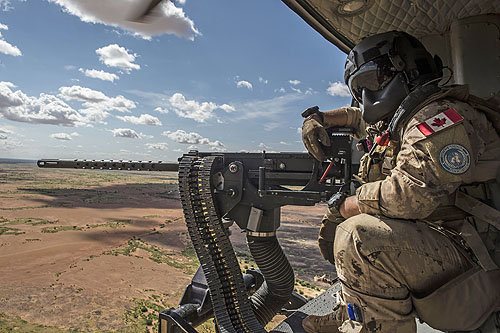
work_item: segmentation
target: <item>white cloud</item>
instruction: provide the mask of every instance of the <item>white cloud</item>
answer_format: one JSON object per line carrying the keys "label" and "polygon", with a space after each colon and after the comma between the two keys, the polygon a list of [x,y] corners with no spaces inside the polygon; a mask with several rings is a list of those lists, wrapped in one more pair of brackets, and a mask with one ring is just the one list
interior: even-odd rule
{"label": "white cloud", "polygon": [[167,150],[168,148],[168,144],[163,142],[158,142],[160,143],[146,143],[145,146],[149,149],[163,150]]}
{"label": "white cloud", "polygon": [[82,21],[90,23],[99,23],[115,27],[119,27],[125,30],[130,31],[146,39],[150,39],[153,35],[173,34],[193,40],[195,36],[200,34],[194,25],[194,22],[186,16],[182,8],[177,8],[172,1],[162,1],[147,18],[147,22],[133,22],[134,16],[143,11],[149,2],[141,0],[131,0],[127,1],[119,0],[48,0],[61,6],[65,12],[79,17]]}
{"label": "white cloud", "polygon": [[110,67],[117,67],[125,71],[125,72],[129,72],[134,69],[139,71],[140,65],[134,63],[134,62],[138,54],[130,54],[127,49],[116,44],[111,44],[104,47],[97,49],[96,52],[99,56],[99,60],[107,66]]}
{"label": "white cloud", "polygon": [[221,142],[217,140],[216,141],[210,142],[208,142],[208,146],[209,145],[213,147],[224,147],[224,144]]}
{"label": "white cloud", "polygon": [[13,134],[13,131],[9,130],[5,128],[0,128],[0,133],[7,134]]}
{"label": "white cloud", "polygon": [[236,84],[238,88],[242,88],[243,87],[248,89],[251,90],[253,89],[253,87],[251,83],[247,81],[241,80],[242,81],[238,81]]}
{"label": "white cloud", "polygon": [[301,83],[301,81],[297,80],[289,80],[288,82],[291,84],[296,86],[297,85]]}
{"label": "white cloud", "polygon": [[[21,56],[22,52],[15,46],[4,40],[2,33],[0,31],[0,53],[3,53],[7,55],[16,56]],[[8,30],[8,26],[0,23],[0,30]]]}
{"label": "white cloud", "polygon": [[0,135],[3,138],[0,138],[0,151],[11,151],[17,149],[24,146],[21,142],[15,139],[11,139],[10,137],[6,137],[5,135]]}
{"label": "white cloud", "polygon": [[[130,112],[130,109],[136,108],[136,104],[130,100],[121,95],[114,97],[109,97],[99,91],[76,85],[69,87],[64,86],[59,88],[60,94],[58,96],[66,100],[74,100],[82,102],[85,107],[90,111],[94,110],[109,111],[115,110],[121,112]],[[81,112],[85,112],[85,110],[80,110]]]}
{"label": "white cloud", "polygon": [[299,94],[303,93],[302,92],[300,89],[292,87],[290,87],[291,90]]}
{"label": "white cloud", "polygon": [[270,149],[270,147],[263,143],[260,143],[259,146],[260,148],[265,149]]}
{"label": "white cloud", "polygon": [[283,141],[280,141],[280,144],[285,145],[289,145],[291,144]]}
{"label": "white cloud", "polygon": [[8,11],[13,8],[11,7],[10,6],[10,1],[8,0],[0,0],[0,10],[4,11]]}
{"label": "white cloud", "polygon": [[75,86],[68,87],[64,86],[59,88],[60,93],[58,96],[67,101],[77,101],[82,102],[83,108],[78,110],[83,116],[83,121],[87,123],[91,122],[98,123],[104,123],[104,119],[110,116],[110,111],[116,111],[126,113],[131,113],[130,109],[136,108],[136,104],[132,101],[120,95],[115,97],[109,97],[99,91],[88,88],[75,85]]}
{"label": "white cloud", "polygon": [[75,85],[75,86],[68,87],[64,86],[59,88],[60,93],[59,96],[66,100],[76,100],[81,102],[96,103],[105,102],[108,98],[104,93],[88,88]]}
{"label": "white cloud", "polygon": [[126,128],[119,128],[111,130],[111,131],[115,137],[120,137],[136,139],[141,139],[144,137],[146,137],[141,133],[137,133],[135,130]]}
{"label": "white cloud", "polygon": [[275,92],[285,93],[286,92],[285,88],[281,87],[280,89],[275,89]]}
{"label": "white cloud", "polygon": [[15,85],[10,82],[0,82],[0,116],[13,121],[41,124],[49,124],[67,126],[71,127],[85,124],[85,120],[82,115],[56,96],[41,93],[39,97],[34,97],[28,96],[19,90],[15,90]]}
{"label": "white cloud", "polygon": [[72,140],[72,136],[70,134],[64,133],[55,133],[50,135],[51,138],[59,140],[66,140],[64,141]]}
{"label": "white cloud", "polygon": [[338,81],[336,82],[331,82],[329,83],[329,87],[327,89],[327,93],[332,96],[349,97],[351,96],[349,89],[346,85]]}
{"label": "white cloud", "polygon": [[238,110],[231,119],[235,121],[250,119],[270,119],[275,121],[273,122],[282,122],[283,118],[286,114],[290,115],[290,111],[293,110],[293,106],[296,102],[305,98],[304,95],[294,94],[288,94],[265,100],[258,100],[244,103],[234,106]]}
{"label": "white cloud", "polygon": [[212,147],[209,149],[213,151],[222,152],[227,151],[227,148],[223,147],[219,147],[217,146],[216,147]]}
{"label": "white cloud", "polygon": [[167,114],[169,111],[169,110],[165,108],[158,107],[153,110],[163,114]]}
{"label": "white cloud", "polygon": [[268,84],[268,80],[266,79],[261,78],[263,77],[259,77],[258,79],[260,83]]}
{"label": "white cloud", "polygon": [[235,108],[233,106],[226,104],[222,104],[224,105],[219,106],[219,108],[227,112],[228,113],[235,111]]}
{"label": "white cloud", "polygon": [[163,132],[162,135],[167,137],[172,140],[178,143],[185,144],[189,144],[193,145],[196,144],[209,145],[213,147],[224,147],[223,143],[217,140],[215,141],[211,141],[207,138],[205,138],[199,134],[194,132],[187,133],[183,130],[178,130],[174,132],[168,131]]}
{"label": "white cloud", "polygon": [[269,131],[271,131],[277,128],[281,125],[282,125],[282,122],[266,122],[264,125],[264,130]]}
{"label": "white cloud", "polygon": [[170,104],[178,116],[192,119],[198,122],[204,122],[210,118],[214,117],[214,111],[217,109],[222,109],[226,111],[226,112],[233,111],[234,107],[233,109],[230,105],[225,104],[220,106],[212,102],[202,102],[202,103],[192,100],[186,100],[184,96],[180,93],[176,93],[169,98]]}
{"label": "white cloud", "polygon": [[302,128],[300,127],[297,128],[297,133],[300,134],[302,134]]}
{"label": "white cloud", "polygon": [[117,116],[118,119],[138,125],[140,125],[161,126],[162,124],[160,120],[156,117],[152,116],[148,114],[142,114],[138,117],[134,116]]}
{"label": "white cloud", "polygon": [[155,108],[155,111],[162,113],[168,113],[172,111],[180,117],[192,119],[198,122],[203,123],[210,119],[214,118],[219,121],[216,116],[215,111],[220,109],[228,113],[236,111],[236,109],[233,105],[225,104],[219,105],[213,102],[205,101],[207,102],[201,102],[194,100],[188,100],[182,93],[175,93],[172,95],[168,95],[160,93],[155,93],[137,90],[128,90],[127,92],[148,100],[149,105],[162,105],[159,107]]}
{"label": "white cloud", "polygon": [[80,68],[79,71],[81,72],[86,76],[92,78],[101,79],[99,80],[114,82],[114,80],[118,80],[119,76],[115,74],[107,72],[100,70],[90,69],[86,69]]}

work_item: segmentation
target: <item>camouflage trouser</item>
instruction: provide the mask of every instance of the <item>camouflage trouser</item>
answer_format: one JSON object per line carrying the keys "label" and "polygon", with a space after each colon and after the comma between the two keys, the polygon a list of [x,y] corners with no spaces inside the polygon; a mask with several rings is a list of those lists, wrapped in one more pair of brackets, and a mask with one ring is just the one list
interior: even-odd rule
{"label": "camouflage trouser", "polygon": [[451,240],[422,223],[361,214],[348,219],[337,227],[334,245],[334,252],[336,269],[343,286],[343,297],[345,302],[355,304],[362,309],[364,325],[367,331],[380,333],[389,332],[415,332],[415,317],[410,294],[423,296],[428,294],[471,267],[469,260],[459,251]]}

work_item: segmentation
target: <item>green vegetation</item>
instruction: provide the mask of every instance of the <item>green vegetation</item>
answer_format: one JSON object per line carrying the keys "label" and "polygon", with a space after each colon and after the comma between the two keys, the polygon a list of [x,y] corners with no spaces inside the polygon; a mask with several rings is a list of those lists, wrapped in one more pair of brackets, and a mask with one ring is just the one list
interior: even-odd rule
{"label": "green vegetation", "polygon": [[252,256],[249,252],[237,249],[235,249],[235,253],[240,264],[240,267],[244,270],[249,268],[250,267],[257,267],[257,266]]}
{"label": "green vegetation", "polygon": [[304,287],[318,291],[321,291],[322,289],[311,283],[307,281],[306,281],[296,278],[295,281],[296,284]]}
{"label": "green vegetation", "polygon": [[148,244],[142,240],[136,239],[130,239],[126,246],[121,248],[102,253],[105,255],[112,255],[117,256],[119,255],[132,256],[137,249],[141,249],[149,253],[149,259],[159,264],[164,263],[175,268],[182,269],[187,274],[193,274],[196,270],[199,264],[193,249],[188,247],[181,252],[181,257],[175,255],[175,253],[167,253],[163,251],[157,246]]}
{"label": "green vegetation", "polygon": [[0,223],[4,223],[6,225],[21,225],[26,224],[34,226],[39,225],[54,224],[58,222],[56,219],[56,221],[52,221],[44,219],[38,218],[17,218],[14,220],[10,221],[6,219],[4,219],[0,220]]}
{"label": "green vegetation", "polygon": [[44,208],[51,207],[48,205],[42,205],[40,206],[33,206],[19,207],[15,207],[11,208],[7,207],[0,208],[0,210],[9,211],[15,211],[19,210],[32,209]]}
{"label": "green vegetation", "polygon": [[125,312],[123,316],[125,322],[133,332],[148,332],[149,328],[153,330],[153,332],[157,332],[159,324],[158,321],[158,312],[170,307],[163,300],[161,296],[153,295],[146,299],[140,299],[134,298],[134,303],[133,307]]}
{"label": "green vegetation", "polygon": [[106,223],[100,224],[87,224],[86,227],[90,229],[92,228],[107,227],[112,228],[116,228],[126,225],[124,224],[129,224],[133,222],[129,219],[120,219],[118,220],[113,220]]}
{"label": "green vegetation", "polygon": [[25,234],[25,232],[20,230],[16,228],[2,227],[0,227],[0,235],[14,235]]}
{"label": "green vegetation", "polygon": [[41,239],[35,238],[28,238],[24,240],[27,242],[36,242],[41,241]]}
{"label": "green vegetation", "polygon": [[53,226],[51,227],[46,227],[42,228],[41,232],[44,233],[56,233],[62,231],[78,230],[82,230],[82,228],[77,226]]}
{"label": "green vegetation", "polygon": [[22,319],[18,317],[9,317],[3,313],[0,313],[0,332],[12,332],[35,333],[75,333],[79,331],[75,330],[71,330],[59,328],[51,326],[47,326],[29,323]]}
{"label": "green vegetation", "polygon": [[195,263],[195,266],[199,266],[199,261],[193,245],[190,243],[181,253],[182,255],[190,260],[194,263]]}

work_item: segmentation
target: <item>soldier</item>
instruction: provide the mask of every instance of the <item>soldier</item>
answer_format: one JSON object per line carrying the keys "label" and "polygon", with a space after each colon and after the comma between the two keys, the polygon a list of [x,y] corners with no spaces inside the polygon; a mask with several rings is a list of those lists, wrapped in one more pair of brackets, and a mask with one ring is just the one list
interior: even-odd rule
{"label": "soldier", "polygon": [[342,289],[338,304],[332,313],[325,316],[309,316],[302,322],[306,332],[416,332],[416,316],[435,328],[445,330],[474,330],[500,309],[500,220],[498,186],[500,159],[500,141],[498,133],[498,111],[488,102],[469,94],[467,86],[437,87],[442,75],[442,63],[438,57],[432,57],[417,39],[403,32],[393,31],[365,38],[349,52],[345,68],[345,82],[361,108],[347,107],[311,115],[303,122],[303,141],[309,152],[318,160],[324,160],[323,146],[331,145],[325,129],[334,126],[351,127],[356,138],[365,138],[366,153],[361,160],[357,178],[362,184],[351,197],[339,196],[329,204],[329,210],[323,219],[318,242],[323,257],[335,265]]}

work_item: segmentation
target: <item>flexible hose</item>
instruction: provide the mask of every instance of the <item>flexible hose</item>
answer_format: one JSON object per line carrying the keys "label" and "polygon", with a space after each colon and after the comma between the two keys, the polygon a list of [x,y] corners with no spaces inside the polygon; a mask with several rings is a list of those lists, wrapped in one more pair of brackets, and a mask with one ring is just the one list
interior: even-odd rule
{"label": "flexible hose", "polygon": [[264,327],[274,316],[289,300],[294,288],[294,272],[279,243],[276,237],[264,237],[266,238],[247,236],[247,243],[251,254],[264,277],[265,281],[261,286],[251,297],[257,319]]}

